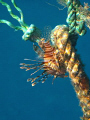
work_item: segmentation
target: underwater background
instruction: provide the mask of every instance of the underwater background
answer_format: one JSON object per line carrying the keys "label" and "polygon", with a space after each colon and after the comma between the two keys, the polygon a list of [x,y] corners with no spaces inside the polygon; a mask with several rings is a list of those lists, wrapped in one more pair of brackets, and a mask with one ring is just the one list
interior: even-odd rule
{"label": "underwater background", "polygon": [[[31,73],[34,71],[29,71],[21,70],[19,64],[25,62],[23,58],[34,59],[38,59],[38,58],[33,49],[33,44],[29,41],[25,42],[22,38],[22,34],[23,35],[22,31],[16,31],[5,24],[0,24],[0,120],[79,120],[80,118],[83,114],[79,105],[79,101],[76,96],[76,94],[71,83],[71,82],[70,78],[64,78],[66,79],[59,78],[55,79],[54,83],[52,86],[52,81],[53,77],[51,77],[46,80],[44,84],[40,83],[32,87],[30,82],[27,82],[27,78],[29,78]],[[51,6],[55,5],[59,7],[59,8],[63,8],[63,6],[62,6],[55,1],[57,0],[15,0],[17,5],[18,6],[22,9],[24,16],[25,23],[29,25],[31,24],[35,24],[35,26],[39,28],[42,32],[44,37],[46,37],[48,33],[47,32],[45,28],[45,27],[49,26],[50,31],[52,29],[57,25],[64,24],[68,24],[66,23],[67,11],[67,7],[63,10],[58,10],[57,7]],[[90,79],[90,32],[88,28],[87,27],[87,32],[85,36],[79,37],[76,48],[77,48],[77,53],[80,54],[82,60],[85,65],[85,70]],[[17,21],[10,16],[5,6],[0,5],[0,19],[5,19],[12,22],[15,25],[19,25]],[[10,0],[3,0],[6,2],[10,5],[12,9],[14,14],[19,15],[18,11],[14,8]],[[85,2],[90,4],[90,0],[85,0]],[[40,70],[34,77],[40,74],[41,72]],[[84,0],[80,1],[83,5],[84,1]],[[50,3],[51,5],[47,4],[46,2]]]}

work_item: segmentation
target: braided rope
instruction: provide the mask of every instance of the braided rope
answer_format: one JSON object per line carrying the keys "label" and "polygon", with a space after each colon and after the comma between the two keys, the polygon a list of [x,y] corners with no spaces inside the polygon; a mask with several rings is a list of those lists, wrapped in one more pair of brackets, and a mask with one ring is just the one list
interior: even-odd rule
{"label": "braided rope", "polygon": [[84,21],[80,19],[79,14],[79,6],[81,5],[79,1],[80,0],[67,0],[66,2],[68,9],[68,13],[67,20],[66,20],[69,26],[69,33],[71,34],[75,32],[82,36],[83,35],[86,33],[85,22]]}
{"label": "braided rope", "polygon": [[0,23],[4,23],[11,27],[12,28],[16,30],[22,30],[22,27],[18,26],[15,26],[10,22],[6,20],[2,20],[4,19],[0,20]]}
{"label": "braided rope", "polygon": [[[80,105],[82,108],[83,114],[83,118],[80,119],[85,120],[90,120],[90,94],[89,87],[90,89],[89,83],[89,79],[85,73],[83,67],[83,65],[79,57],[76,53],[76,51],[74,47],[72,45],[72,41],[69,36],[69,30],[67,26],[63,25],[59,26],[56,26],[52,32],[51,35],[51,41],[52,41],[54,46],[60,51],[59,55],[63,57],[62,58],[63,64],[65,64],[67,72],[69,73],[69,77],[71,78],[72,82],[73,85],[78,98],[80,101]],[[54,39],[54,43],[53,41]]]}
{"label": "braided rope", "polygon": [[24,24],[24,19],[23,14],[21,9],[16,5],[15,0],[11,0],[12,4],[13,4],[17,11],[19,11],[21,18],[20,17],[20,22],[21,26],[25,26],[24,27],[28,26],[25,22]]}
{"label": "braided rope", "polygon": [[0,23],[4,23],[11,27],[12,28],[16,30],[21,30],[25,33],[24,34],[22,37],[25,41],[28,40],[32,41],[33,42],[39,41],[38,40],[40,37],[40,30],[36,27],[34,26],[36,25],[31,24],[29,27],[24,21],[23,14],[21,9],[16,5],[15,0],[11,0],[12,4],[13,4],[17,11],[19,11],[21,17],[19,17],[16,15],[14,15],[11,9],[10,5],[9,5],[5,2],[2,1],[4,0],[0,0],[0,3],[6,7],[11,16],[19,22],[21,26],[15,26],[10,22],[6,20],[0,20]]}
{"label": "braided rope", "polygon": [[36,28],[34,24],[31,24],[26,31],[22,37],[22,39],[26,40],[24,41],[30,40],[32,42],[38,42],[40,38],[40,30],[37,28]]}
{"label": "braided rope", "polygon": [[11,16],[19,22],[22,20],[18,17],[18,16],[13,14],[10,6],[5,2],[2,1],[4,0],[0,0],[0,3],[6,7]]}

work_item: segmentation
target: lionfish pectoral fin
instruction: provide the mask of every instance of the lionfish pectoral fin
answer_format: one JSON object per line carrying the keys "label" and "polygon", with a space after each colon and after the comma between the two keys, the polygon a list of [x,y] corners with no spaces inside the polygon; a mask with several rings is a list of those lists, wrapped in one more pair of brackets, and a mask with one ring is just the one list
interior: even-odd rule
{"label": "lionfish pectoral fin", "polygon": [[29,78],[28,77],[27,82],[33,81],[31,80],[35,78],[33,78]]}
{"label": "lionfish pectoral fin", "polygon": [[54,81],[57,77],[55,74],[54,77],[52,81],[52,85],[54,82]]}
{"label": "lionfish pectoral fin", "polygon": [[[34,78],[29,78],[28,77],[27,82],[31,81],[32,86],[34,86],[41,81],[42,81],[43,84],[45,81],[48,77],[47,78],[48,74],[47,76],[46,71],[43,71],[42,74],[41,74],[38,76]],[[41,79],[38,78],[43,77]],[[44,75],[45,76],[43,76],[43,75]],[[39,79],[39,80],[38,81],[38,79]]]}
{"label": "lionfish pectoral fin", "polygon": [[43,66],[41,67],[34,72],[30,74],[30,76],[34,75],[34,74],[43,68]]}

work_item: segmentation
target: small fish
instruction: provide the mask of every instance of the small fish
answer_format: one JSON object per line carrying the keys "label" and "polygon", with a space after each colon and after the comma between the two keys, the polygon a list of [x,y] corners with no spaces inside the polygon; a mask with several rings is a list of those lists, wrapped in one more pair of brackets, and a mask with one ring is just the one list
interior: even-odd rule
{"label": "small fish", "polygon": [[[33,48],[34,50],[41,59],[42,57],[42,60],[40,61],[28,59],[23,59],[26,60],[35,62],[37,63],[31,64],[21,63],[19,64],[23,66],[19,68],[24,69],[26,69],[26,71],[33,69],[35,69],[37,70],[32,73],[31,74],[30,76],[34,75],[36,73],[41,70],[43,70],[43,72],[39,75],[34,78],[29,78],[28,77],[27,82],[31,81],[32,86],[34,86],[41,81],[43,84],[47,79],[48,77],[53,76],[54,76],[54,77],[53,81],[55,80],[54,79],[58,77],[62,77],[63,78],[68,76],[66,74],[65,76],[66,70],[65,66],[62,60],[61,59],[59,51],[54,47],[50,44],[50,41],[45,41],[45,40],[43,37],[38,43],[38,45],[33,44]],[[52,85],[53,83],[52,81]]]}

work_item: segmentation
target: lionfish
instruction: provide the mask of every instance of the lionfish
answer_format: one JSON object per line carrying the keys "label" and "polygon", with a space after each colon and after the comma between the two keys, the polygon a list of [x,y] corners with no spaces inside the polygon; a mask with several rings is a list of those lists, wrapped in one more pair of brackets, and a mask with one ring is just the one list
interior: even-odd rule
{"label": "lionfish", "polygon": [[31,81],[32,85],[33,86],[34,86],[41,81],[43,84],[49,76],[54,76],[53,80],[54,82],[54,79],[58,77],[62,77],[63,78],[68,76],[64,74],[66,74],[66,69],[62,59],[62,55],[61,57],[59,52],[61,52],[49,43],[51,42],[48,39],[47,41],[43,38],[41,38],[38,43],[38,45],[34,44],[33,43],[33,48],[34,50],[42,60],[43,61],[40,61],[28,59],[24,59],[24,60],[33,61],[35,62],[36,61],[36,63],[32,64],[21,63],[19,64],[23,66],[19,68],[24,69],[26,69],[26,71],[33,69],[36,69],[35,72],[31,73],[30,77],[31,76],[34,75],[36,73],[40,70],[43,70],[43,72],[39,75],[34,78],[29,78],[28,77],[27,82]]}

